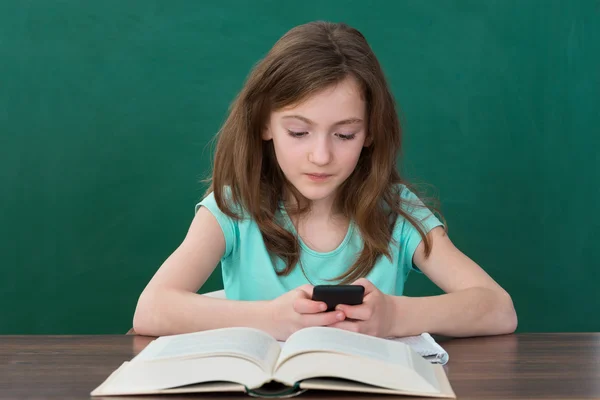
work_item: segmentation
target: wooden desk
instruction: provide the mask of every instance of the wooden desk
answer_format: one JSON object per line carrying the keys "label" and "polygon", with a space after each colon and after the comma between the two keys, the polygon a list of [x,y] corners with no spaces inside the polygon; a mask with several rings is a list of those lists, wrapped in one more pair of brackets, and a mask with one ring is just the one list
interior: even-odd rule
{"label": "wooden desk", "polygon": [[[440,342],[450,355],[447,371],[453,388],[459,399],[579,399],[600,398],[600,333],[569,333],[565,334],[524,334],[466,339],[454,339]],[[148,344],[153,338],[127,335],[109,336],[0,336],[0,399],[46,398],[53,399],[76,399],[89,398],[89,393],[125,360],[129,360]],[[352,397],[366,399],[374,396],[316,392],[307,392],[296,398],[326,398],[331,399]],[[251,398],[242,394],[234,395],[209,395],[154,397],[169,400],[187,398],[204,399]],[[151,398],[145,396],[127,398],[137,400]],[[394,396],[378,396],[389,400]]]}

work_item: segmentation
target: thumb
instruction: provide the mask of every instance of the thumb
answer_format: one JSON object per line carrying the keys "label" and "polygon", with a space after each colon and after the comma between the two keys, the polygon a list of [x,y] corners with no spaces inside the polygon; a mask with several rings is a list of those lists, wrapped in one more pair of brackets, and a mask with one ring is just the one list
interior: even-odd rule
{"label": "thumb", "polygon": [[311,299],[313,294],[313,286],[309,284],[304,284],[306,285],[299,286],[296,290],[298,293],[300,297],[304,298]]}

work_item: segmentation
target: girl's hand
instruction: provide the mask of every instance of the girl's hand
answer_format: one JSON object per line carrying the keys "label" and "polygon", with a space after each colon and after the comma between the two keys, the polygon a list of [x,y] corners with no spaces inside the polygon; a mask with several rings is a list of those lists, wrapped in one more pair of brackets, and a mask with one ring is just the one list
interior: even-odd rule
{"label": "girl's hand", "polygon": [[311,300],[313,289],[313,285],[304,285],[294,290],[292,290],[269,302],[273,325],[270,330],[272,335],[278,340],[286,340],[290,335],[299,330],[306,327],[319,326],[329,326],[345,319],[345,314],[341,311],[324,312],[327,307],[325,303]]}
{"label": "girl's hand", "polygon": [[393,297],[382,293],[368,279],[362,278],[352,283],[355,285],[360,285],[365,287],[365,292],[363,300],[363,304],[354,306],[346,305],[338,305],[335,309],[343,312],[347,316],[344,321],[334,323],[330,326],[350,331],[367,334],[372,336],[383,337],[388,337],[392,335],[393,320],[396,318]]}

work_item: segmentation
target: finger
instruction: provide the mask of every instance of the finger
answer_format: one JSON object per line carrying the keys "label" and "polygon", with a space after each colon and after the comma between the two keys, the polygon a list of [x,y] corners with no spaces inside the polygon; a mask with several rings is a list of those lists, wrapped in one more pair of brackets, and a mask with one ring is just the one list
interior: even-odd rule
{"label": "finger", "polygon": [[313,286],[309,284],[305,284],[297,288],[296,290],[302,292],[302,296],[309,299],[312,298],[313,292]]}
{"label": "finger", "polygon": [[295,299],[293,305],[294,311],[301,314],[311,314],[323,312],[327,309],[327,305],[323,302],[319,301],[314,301],[308,298],[304,298],[300,297]]}
{"label": "finger", "polygon": [[365,321],[370,319],[373,313],[372,308],[367,304],[360,305],[353,306],[345,305],[338,305],[335,310],[343,311],[347,319],[361,320]]}
{"label": "finger", "polygon": [[344,320],[345,316],[343,312],[337,311],[332,311],[330,312],[324,312],[316,314],[306,314],[302,315],[302,321],[305,326],[328,326],[339,322]]}
{"label": "finger", "polygon": [[353,332],[360,332],[361,330],[361,325],[357,322],[345,320],[343,321],[337,322],[331,325],[329,325],[330,327],[335,328],[341,329]]}
{"label": "finger", "polygon": [[368,279],[364,278],[361,278],[352,283],[354,285],[359,285],[364,287],[365,289],[365,295],[366,295],[374,291],[378,290]]}

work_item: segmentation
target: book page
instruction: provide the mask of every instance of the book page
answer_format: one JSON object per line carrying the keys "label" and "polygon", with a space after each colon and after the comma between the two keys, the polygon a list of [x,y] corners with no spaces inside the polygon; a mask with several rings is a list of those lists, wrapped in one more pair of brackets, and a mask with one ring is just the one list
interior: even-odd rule
{"label": "book page", "polygon": [[355,333],[334,328],[326,327],[315,327],[313,328],[305,328],[291,335],[283,346],[278,361],[278,365],[292,356],[305,352],[323,351],[328,352],[334,352],[370,358],[386,362],[405,365],[410,364],[410,357],[406,352],[398,351],[397,343],[383,339]]}
{"label": "book page", "polygon": [[425,396],[435,398],[457,398],[442,368],[437,368],[438,380],[443,383],[440,390],[436,393],[425,393],[417,391],[413,391],[400,389],[394,390],[369,385],[361,384],[356,382],[338,379],[324,378],[318,378],[305,380],[300,383],[300,388],[310,390],[328,390],[345,391],[357,393],[390,394],[409,396]]}
{"label": "book page", "polygon": [[250,388],[256,388],[271,380],[270,376],[258,367],[256,363],[239,357],[221,356],[206,358],[195,358],[169,359],[157,361],[125,362],[121,367],[110,375],[98,388],[93,391],[94,395],[122,395],[208,391],[214,389],[239,390],[244,391],[244,386]]}
{"label": "book page", "polygon": [[265,332],[251,328],[224,328],[193,333],[167,336],[160,337],[152,342],[134,358],[131,362],[167,360],[171,359],[195,357],[205,357],[223,355],[235,356],[255,362],[266,372],[271,372],[280,352],[278,342]]}
{"label": "book page", "polygon": [[[322,378],[330,379],[335,378],[352,381],[385,389],[425,394],[439,394],[441,386],[436,377],[436,368],[443,368],[442,366],[429,363],[415,354],[418,358],[416,363],[400,364],[394,364],[371,358],[360,357],[336,352],[317,351],[313,352],[302,352],[280,363],[272,379],[287,385],[292,385],[297,382],[306,382],[307,379]],[[396,347],[403,347],[401,344],[395,343]],[[410,349],[404,347],[405,351]]]}
{"label": "book page", "polygon": [[[449,355],[435,340],[429,333],[424,333],[418,336],[396,337],[390,337],[385,339],[407,344],[416,352],[431,363],[438,363],[444,365],[449,361]],[[282,350],[286,342],[284,341],[277,341]]]}
{"label": "book page", "polygon": [[404,343],[329,327],[313,327],[303,329],[291,335],[283,347],[278,360],[274,377],[286,384],[309,378],[326,377],[334,377],[353,380],[394,390],[409,389],[425,393],[437,393],[441,387],[436,376],[435,369],[442,366],[431,364]]}

